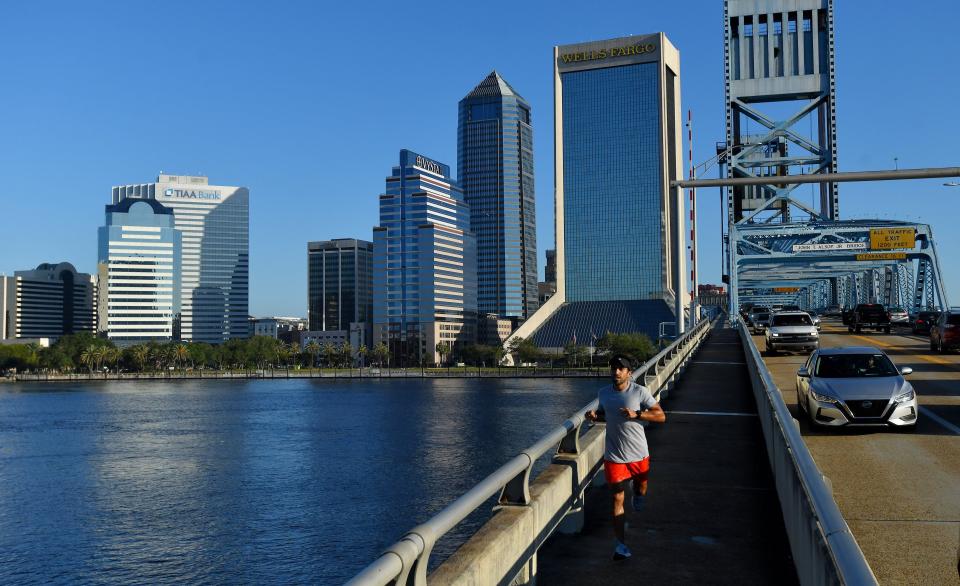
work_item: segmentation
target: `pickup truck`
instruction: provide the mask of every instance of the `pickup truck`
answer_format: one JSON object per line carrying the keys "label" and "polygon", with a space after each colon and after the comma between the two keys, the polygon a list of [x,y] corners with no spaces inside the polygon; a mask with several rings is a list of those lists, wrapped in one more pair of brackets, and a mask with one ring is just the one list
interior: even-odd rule
{"label": "pickup truck", "polygon": [[891,329],[891,325],[889,317],[883,305],[879,304],[859,304],[853,311],[851,319],[848,325],[848,332],[853,332],[860,333],[862,329],[873,329],[879,332],[882,330],[889,335]]}

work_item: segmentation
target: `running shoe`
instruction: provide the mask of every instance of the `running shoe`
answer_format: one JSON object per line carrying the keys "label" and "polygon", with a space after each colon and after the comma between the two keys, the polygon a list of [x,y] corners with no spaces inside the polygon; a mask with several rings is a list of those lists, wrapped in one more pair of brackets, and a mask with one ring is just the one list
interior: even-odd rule
{"label": "running shoe", "polygon": [[613,556],[613,561],[621,561],[631,557],[632,554],[629,548],[624,544],[618,541],[616,545],[615,550]]}
{"label": "running shoe", "polygon": [[644,509],[645,503],[645,499],[646,501],[645,495],[637,495],[635,494],[632,498],[632,507],[635,512],[638,512]]}

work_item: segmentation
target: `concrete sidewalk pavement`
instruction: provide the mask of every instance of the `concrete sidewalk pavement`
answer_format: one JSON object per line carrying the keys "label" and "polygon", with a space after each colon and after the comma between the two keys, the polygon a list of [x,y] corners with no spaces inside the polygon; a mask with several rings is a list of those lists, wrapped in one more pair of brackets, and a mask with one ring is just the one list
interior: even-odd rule
{"label": "concrete sidewalk pavement", "polygon": [[714,331],[662,405],[667,413],[667,423],[646,428],[652,455],[646,510],[633,512],[627,495],[627,543],[634,555],[626,561],[612,561],[614,542],[609,491],[606,486],[587,491],[585,527],[580,535],[555,535],[538,552],[537,586],[560,584],[637,584],[794,584],[798,583],[768,462],[742,348],[736,330],[719,328]]}

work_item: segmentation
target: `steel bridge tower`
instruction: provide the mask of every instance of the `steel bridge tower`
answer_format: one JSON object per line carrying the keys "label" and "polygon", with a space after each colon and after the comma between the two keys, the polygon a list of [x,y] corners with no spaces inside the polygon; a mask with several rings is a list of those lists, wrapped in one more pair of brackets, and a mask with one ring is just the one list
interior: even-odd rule
{"label": "steel bridge tower", "polygon": [[768,222],[780,217],[782,222],[790,222],[790,204],[800,208],[814,220],[839,220],[838,188],[834,183],[820,183],[819,209],[811,209],[791,196],[797,186],[772,178],[805,173],[831,173],[837,170],[834,32],[833,0],[724,0],[726,128],[727,167],[731,177],[771,177],[771,183],[760,186],[737,186],[728,191],[728,214],[730,223],[764,218]]}

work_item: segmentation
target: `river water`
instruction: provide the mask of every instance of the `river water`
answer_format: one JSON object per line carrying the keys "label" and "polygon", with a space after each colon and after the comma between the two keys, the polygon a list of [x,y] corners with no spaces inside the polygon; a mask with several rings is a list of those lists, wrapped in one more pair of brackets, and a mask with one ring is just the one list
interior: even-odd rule
{"label": "river water", "polygon": [[[0,582],[22,584],[343,583],[407,531],[432,515],[594,397],[601,379],[473,379],[293,380],[0,384]],[[456,528],[437,546],[436,559],[447,556],[489,516],[489,505]]]}

